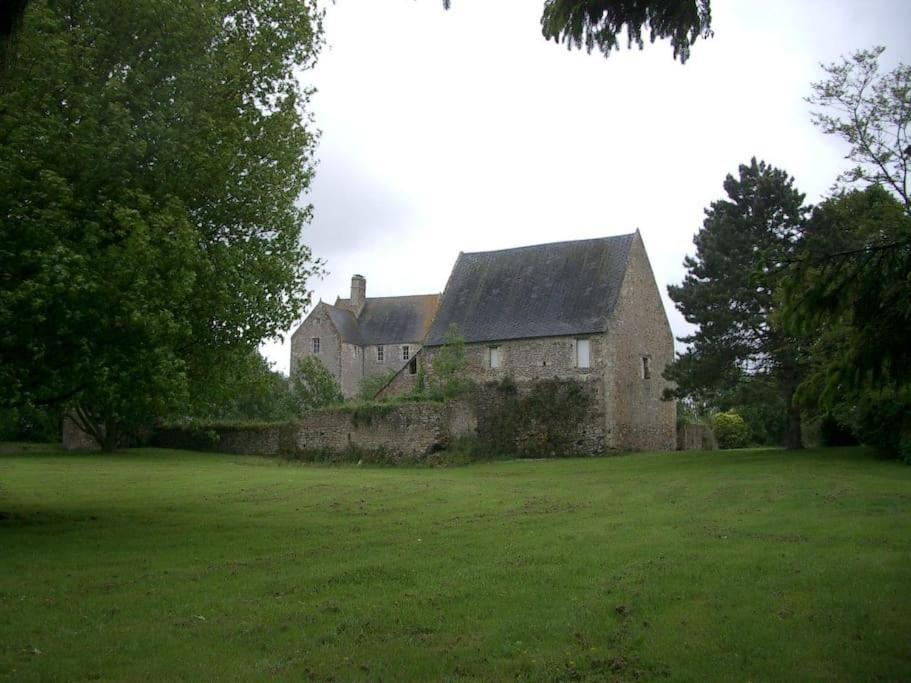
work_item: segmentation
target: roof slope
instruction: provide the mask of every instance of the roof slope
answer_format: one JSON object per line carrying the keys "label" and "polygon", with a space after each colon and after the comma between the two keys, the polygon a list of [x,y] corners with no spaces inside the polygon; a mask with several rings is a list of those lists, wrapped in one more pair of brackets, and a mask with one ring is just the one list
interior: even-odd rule
{"label": "roof slope", "polygon": [[546,244],[495,251],[460,254],[447,284],[440,307],[424,345],[441,345],[449,324],[456,323],[466,342],[474,342],[580,334],[604,331],[618,296],[627,265],[629,252],[636,233],[611,237]]}
{"label": "roof slope", "polygon": [[372,345],[402,342],[419,342],[424,339],[439,305],[440,298],[438,294],[408,296],[367,298],[359,316],[355,319],[353,314],[345,307],[350,305],[350,299],[338,299],[335,306],[330,308],[345,314],[354,326],[353,331],[350,324],[344,329],[332,318],[344,342],[362,345]]}

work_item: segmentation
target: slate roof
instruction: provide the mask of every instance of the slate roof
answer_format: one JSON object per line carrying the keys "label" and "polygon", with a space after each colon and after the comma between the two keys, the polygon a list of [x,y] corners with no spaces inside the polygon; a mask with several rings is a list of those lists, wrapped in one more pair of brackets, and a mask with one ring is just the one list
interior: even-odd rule
{"label": "slate roof", "polygon": [[452,271],[436,316],[425,341],[426,346],[442,345],[446,329],[455,322],[466,342],[475,342],[594,333],[606,330],[607,320],[615,305],[626,269],[630,248],[636,233],[603,238],[554,243],[494,251],[460,254]]}
{"label": "slate roof", "polygon": [[337,299],[335,306],[327,306],[330,316],[344,342],[361,345],[373,345],[403,342],[420,342],[425,337],[439,305],[440,294],[367,298],[357,319],[347,307],[350,303],[350,299]]}

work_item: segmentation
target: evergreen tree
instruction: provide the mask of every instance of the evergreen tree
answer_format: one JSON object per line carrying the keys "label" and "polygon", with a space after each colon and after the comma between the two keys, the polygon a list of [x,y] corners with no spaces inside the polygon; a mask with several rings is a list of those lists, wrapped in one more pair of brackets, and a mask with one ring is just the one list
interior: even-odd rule
{"label": "evergreen tree", "polygon": [[749,165],[740,165],[738,178],[729,175],[723,185],[728,198],[715,201],[707,210],[703,226],[694,239],[696,254],[683,262],[688,272],[681,286],[668,286],[669,295],[688,321],[699,327],[693,334],[679,339],[689,346],[666,371],[667,378],[677,384],[672,393],[679,398],[690,398],[704,404],[714,405],[721,393],[729,393],[745,376],[768,379],[777,386],[787,407],[786,447],[801,448],[801,415],[794,394],[802,378],[801,352],[797,340],[782,329],[778,307],[779,289],[784,266],[796,256],[801,244],[807,210],[803,204],[804,198],[786,173],[754,158]]}

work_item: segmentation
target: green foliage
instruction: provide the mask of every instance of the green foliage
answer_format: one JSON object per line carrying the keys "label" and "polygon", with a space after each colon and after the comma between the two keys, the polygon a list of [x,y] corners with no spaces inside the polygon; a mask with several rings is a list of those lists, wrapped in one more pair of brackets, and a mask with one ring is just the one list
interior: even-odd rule
{"label": "green foliage", "polygon": [[568,48],[585,48],[589,54],[596,46],[605,57],[620,47],[620,38],[625,28],[628,48],[636,44],[641,50],[644,46],[643,31],[648,33],[650,42],[660,39],[670,38],[675,58],[685,63],[690,55],[690,48],[699,37],[707,38],[712,35],[710,0],[558,0],[546,0],[541,23],[545,38],[565,43]]}
{"label": "green foliage", "polygon": [[813,121],[823,132],[843,139],[850,147],[847,158],[857,164],[838,178],[843,182],[881,185],[896,195],[907,213],[911,216],[911,199],[908,188],[909,166],[911,162],[911,140],[908,135],[911,124],[911,65],[900,64],[891,72],[884,74],[879,73],[879,58],[886,48],[876,47],[869,50],[860,50],[841,60],[823,67],[829,78],[811,85],[813,93],[807,100],[820,108],[813,113]]}
{"label": "green foliage", "polygon": [[386,386],[397,373],[395,370],[390,370],[382,374],[363,378],[359,385],[358,398],[363,401],[370,401],[374,399],[378,392]]}
{"label": "green foliage", "polygon": [[471,389],[473,384],[466,376],[467,360],[465,350],[465,342],[456,324],[452,322],[444,335],[444,344],[437,351],[433,359],[433,371],[428,379],[428,395],[435,400],[450,400],[464,397]]}
{"label": "green foliage", "polygon": [[817,416],[829,415],[863,441],[879,447],[884,453],[904,457],[901,443],[910,428],[903,415],[911,410],[907,397],[911,386],[911,353],[908,342],[911,326],[911,220],[900,201],[876,184],[864,190],[837,194],[816,209],[808,226],[807,245],[800,259],[791,265],[784,288],[783,320],[795,334],[804,335],[809,341],[810,369],[797,395],[805,408]]}
{"label": "green foliage", "polygon": [[594,403],[592,397],[578,381],[554,378],[532,381],[528,389],[520,391],[514,381],[507,376],[501,381],[488,386],[479,400],[478,413],[478,438],[482,445],[494,453],[515,453],[523,457],[570,455]]}
{"label": "green foliage", "polygon": [[219,0],[209,3],[99,0],[71,3],[31,1],[0,94],[0,330],[0,404],[43,405],[73,400],[85,427],[103,434],[108,448],[133,427],[212,403],[207,393],[229,379],[232,366],[224,357],[254,350],[261,340],[288,328],[309,301],[305,284],[315,265],[299,240],[310,211],[295,204],[311,180],[314,140],[305,110],[311,92],[298,84],[298,70],[312,66],[320,40],[320,16],[310,0]]}
{"label": "green foliage", "polygon": [[21,406],[16,408],[0,409],[0,441],[41,442],[59,442],[61,438],[62,410],[58,407],[49,407]]}
{"label": "green foliage", "polygon": [[741,416],[733,412],[717,413],[713,418],[713,429],[720,448],[724,449],[743,448],[749,444],[750,431],[746,423]]}
{"label": "green foliage", "polygon": [[272,370],[268,361],[257,351],[237,353],[232,360],[232,372],[218,388],[218,392],[210,391],[205,394],[210,402],[204,406],[197,404],[194,418],[219,422],[248,422],[253,421],[274,422],[292,419],[298,415],[292,394],[290,380],[279,372]]}
{"label": "green foliage", "polygon": [[804,196],[793,187],[793,180],[785,172],[753,159],[749,165],[740,165],[738,179],[728,175],[723,185],[728,198],[713,202],[695,239],[696,255],[684,260],[687,273],[681,286],[668,286],[669,295],[688,322],[699,326],[694,333],[679,340],[688,343],[688,348],[664,373],[677,387],[670,393],[678,398],[690,398],[704,405],[718,406],[724,394],[732,392],[746,376],[765,378],[779,388],[789,420],[785,443],[791,448],[801,447],[799,410],[792,398],[802,373],[799,342],[784,331],[778,319],[778,300],[783,264],[794,258],[801,246],[807,209],[803,205]]}
{"label": "green foliage", "polygon": [[321,408],[343,402],[344,399],[338,382],[334,375],[328,370],[316,356],[307,355],[297,363],[291,374],[291,391],[293,404],[297,413]]}

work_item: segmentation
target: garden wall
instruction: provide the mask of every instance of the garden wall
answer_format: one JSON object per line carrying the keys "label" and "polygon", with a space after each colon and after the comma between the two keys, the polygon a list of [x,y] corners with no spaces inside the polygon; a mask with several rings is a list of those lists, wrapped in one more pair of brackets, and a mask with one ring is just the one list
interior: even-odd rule
{"label": "garden wall", "polygon": [[305,414],[295,423],[252,425],[210,425],[198,428],[181,427],[158,430],[151,440],[153,446],[254,455],[280,455],[310,459],[349,455],[375,455],[391,461],[420,459],[447,446],[453,438],[475,436],[477,424],[473,408],[466,403],[456,402],[447,404],[423,402],[419,403],[377,404],[315,411]]}

